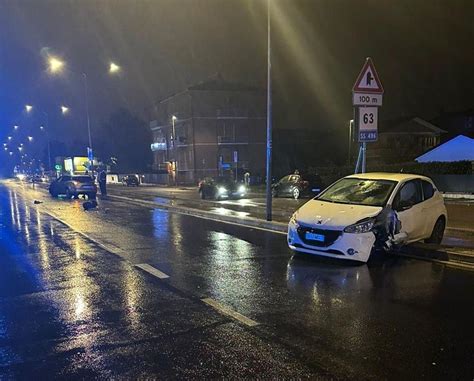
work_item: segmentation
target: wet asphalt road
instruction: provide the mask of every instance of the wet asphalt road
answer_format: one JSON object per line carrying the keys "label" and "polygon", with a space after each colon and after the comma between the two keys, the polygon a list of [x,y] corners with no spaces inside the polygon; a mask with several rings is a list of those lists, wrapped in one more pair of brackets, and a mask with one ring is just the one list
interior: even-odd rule
{"label": "wet asphalt road", "polygon": [[[97,211],[84,212],[80,201],[52,200],[41,190],[9,184],[0,186],[0,378],[160,378],[266,378],[403,379],[474,379],[474,302],[474,273],[446,267],[439,264],[391,256],[374,258],[369,264],[361,266],[292,255],[282,235],[224,224],[112,200],[101,200]],[[203,303],[204,298],[223,304],[259,325],[250,326]],[[137,264],[151,265],[170,278],[160,279],[138,268]]]}

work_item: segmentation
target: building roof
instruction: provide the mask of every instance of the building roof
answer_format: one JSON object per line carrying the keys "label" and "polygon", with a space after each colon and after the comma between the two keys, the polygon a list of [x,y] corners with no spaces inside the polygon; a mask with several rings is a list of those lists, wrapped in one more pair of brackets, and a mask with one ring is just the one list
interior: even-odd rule
{"label": "building roof", "polygon": [[418,162],[441,162],[470,161],[474,161],[474,139],[468,137],[463,135],[458,135],[458,136],[434,148],[415,159]]}
{"label": "building roof", "polygon": [[264,88],[243,83],[230,81],[223,79],[220,73],[216,73],[216,74],[202,81],[195,84],[189,86],[183,90],[166,97],[158,101],[157,103],[162,103],[167,101],[173,98],[178,95],[185,93],[189,91],[245,91],[262,92],[265,90]]}
{"label": "building roof", "polygon": [[402,173],[380,172],[374,172],[370,173],[363,173],[355,174],[347,176],[349,178],[369,179],[376,180],[390,180],[399,182],[400,181],[408,180],[418,178],[424,179],[428,179],[427,177],[415,174]]}
{"label": "building roof", "polygon": [[439,135],[448,132],[423,119],[418,117],[409,117],[383,122],[381,123],[379,133],[396,134],[416,134]]}

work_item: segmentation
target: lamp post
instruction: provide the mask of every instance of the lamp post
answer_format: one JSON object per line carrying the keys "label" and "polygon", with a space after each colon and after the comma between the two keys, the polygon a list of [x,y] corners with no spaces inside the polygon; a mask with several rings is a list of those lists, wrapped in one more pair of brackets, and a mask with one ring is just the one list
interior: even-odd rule
{"label": "lamp post", "polygon": [[174,180],[175,186],[177,185],[178,165],[177,153],[176,148],[176,143],[175,124],[177,117],[173,114],[171,118],[172,122],[172,138],[173,146],[174,166]]}
{"label": "lamp post", "polygon": [[354,119],[351,119],[349,122],[349,131],[348,150],[348,163],[350,166],[351,161],[352,147],[353,133]]}
{"label": "lamp post", "polygon": [[272,172],[271,168],[272,162],[272,105],[271,82],[271,25],[270,0],[267,0],[267,130],[266,153],[266,217],[267,221],[272,221],[272,191],[271,187],[272,183]]}

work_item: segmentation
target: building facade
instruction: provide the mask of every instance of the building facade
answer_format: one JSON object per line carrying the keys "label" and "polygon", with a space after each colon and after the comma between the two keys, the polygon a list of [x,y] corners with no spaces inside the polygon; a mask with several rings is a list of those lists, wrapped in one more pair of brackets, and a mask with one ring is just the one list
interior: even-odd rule
{"label": "building facade", "polygon": [[204,177],[226,175],[242,178],[244,173],[248,171],[255,176],[264,176],[266,153],[266,99],[264,90],[223,81],[220,77],[190,87],[181,92],[159,102],[154,108],[150,126],[153,136],[151,147],[154,158],[153,169],[158,172],[169,175],[169,183],[194,184]]}

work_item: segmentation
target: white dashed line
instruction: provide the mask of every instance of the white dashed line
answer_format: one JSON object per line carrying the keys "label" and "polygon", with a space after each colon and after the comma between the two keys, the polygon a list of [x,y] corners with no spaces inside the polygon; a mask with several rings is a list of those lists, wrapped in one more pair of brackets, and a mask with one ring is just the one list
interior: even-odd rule
{"label": "white dashed line", "polygon": [[169,276],[152,266],[148,264],[137,264],[135,266],[152,275],[160,279],[164,279],[169,278]]}
{"label": "white dashed line", "polygon": [[223,314],[231,317],[246,325],[251,327],[259,325],[259,323],[233,310],[229,307],[220,303],[214,299],[208,298],[203,298],[201,300]]}

